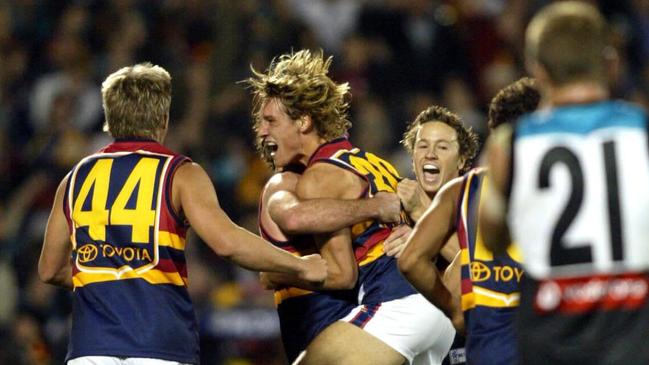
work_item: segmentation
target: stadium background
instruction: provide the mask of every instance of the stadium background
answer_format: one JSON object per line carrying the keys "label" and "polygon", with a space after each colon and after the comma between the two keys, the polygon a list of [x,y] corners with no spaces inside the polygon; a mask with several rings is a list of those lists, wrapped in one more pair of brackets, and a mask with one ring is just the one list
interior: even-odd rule
{"label": "stadium background", "polygon": [[[165,67],[173,77],[172,125],[166,144],[176,151],[186,153],[206,168],[216,186],[222,207],[236,222],[256,232],[256,208],[259,191],[270,172],[256,156],[251,145],[249,94],[238,82],[249,76],[250,65],[263,70],[274,55],[303,48],[320,49],[335,56],[331,75],[338,81],[349,81],[352,87],[352,136],[356,144],[394,160],[404,175],[410,171],[409,158],[398,144],[407,122],[432,102],[449,107],[483,136],[486,129],[485,110],[489,99],[503,86],[523,75],[522,38],[530,14],[549,1],[537,0],[204,0],[80,0],[76,1],[0,0],[0,364],[59,365],[66,353],[70,293],[38,282],[37,263],[45,225],[57,183],[77,160],[111,140],[102,130],[100,83],[110,73],[123,66],[147,60]],[[215,256],[193,236],[188,251],[190,288],[200,323],[203,364],[281,364],[283,360],[271,294],[258,287],[256,274],[238,269]],[[622,66],[612,85],[615,95],[649,106],[649,0],[597,1],[612,25],[612,41],[620,56]]]}

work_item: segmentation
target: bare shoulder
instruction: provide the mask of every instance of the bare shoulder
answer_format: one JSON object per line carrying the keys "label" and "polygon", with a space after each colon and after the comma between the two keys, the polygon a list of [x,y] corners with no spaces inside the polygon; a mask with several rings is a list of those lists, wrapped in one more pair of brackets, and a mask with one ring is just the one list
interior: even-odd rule
{"label": "bare shoulder", "polygon": [[62,194],[65,190],[67,188],[68,182],[70,178],[71,173],[67,173],[60,182],[57,188],[57,194]]}
{"label": "bare shoulder", "polygon": [[57,208],[65,205],[66,203],[64,200],[65,194],[70,176],[69,172],[60,182],[57,188],[55,196],[53,213],[57,214],[62,213],[62,210]]}
{"label": "bare shoulder", "polygon": [[177,211],[181,211],[186,203],[190,200],[201,200],[199,199],[212,200],[215,198],[215,189],[213,184],[206,171],[198,164],[194,162],[187,162],[178,167],[174,175],[171,185],[173,205]]}
{"label": "bare shoulder", "polygon": [[179,166],[174,176],[174,180],[185,180],[198,177],[202,177],[202,175],[206,174],[205,170],[198,164],[194,162],[187,162]]}
{"label": "bare shoulder", "polygon": [[321,162],[313,165],[306,169],[299,181],[296,190],[297,194],[300,198],[307,199],[331,197],[331,198],[352,199],[359,197],[367,183],[359,176],[353,172],[333,164]]}
{"label": "bare shoulder", "polygon": [[300,175],[294,172],[287,171],[285,172],[279,172],[274,174],[267,182],[264,187],[262,195],[269,196],[279,191],[289,191],[294,192],[296,188],[298,182],[300,178]]}

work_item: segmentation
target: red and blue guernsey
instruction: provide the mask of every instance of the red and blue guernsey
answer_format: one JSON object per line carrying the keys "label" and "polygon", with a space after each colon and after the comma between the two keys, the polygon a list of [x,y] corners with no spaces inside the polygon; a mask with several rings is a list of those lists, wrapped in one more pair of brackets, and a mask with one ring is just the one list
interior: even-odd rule
{"label": "red and blue guernsey", "polygon": [[493,365],[500,364],[512,364],[517,362],[517,344],[514,325],[514,315],[520,301],[520,283],[523,276],[520,254],[515,246],[511,245],[505,254],[494,254],[485,247],[478,222],[478,215],[482,194],[487,188],[488,181],[485,169],[473,169],[464,176],[461,193],[458,203],[458,210],[456,227],[461,250],[461,262],[462,294],[461,303],[464,314],[467,334],[465,346],[467,364]]}
{"label": "red and blue guernsey", "polygon": [[[384,254],[383,247],[383,242],[390,234],[394,224],[384,224],[376,220],[371,220],[351,226],[352,243],[357,262],[359,266],[358,287],[359,304],[372,305],[379,305],[384,302],[405,297],[416,293],[415,289],[406,281],[399,271],[394,258]],[[310,159],[308,166],[318,163],[329,163],[352,172],[367,181],[367,188],[358,198],[369,197],[381,191],[390,192],[396,192],[397,183],[401,179],[397,170],[388,162],[371,153],[362,150],[354,146],[345,138],[340,138],[324,144],[320,146]],[[372,309],[352,322],[361,328],[373,314]],[[402,222],[406,222],[408,218],[406,214],[402,211]]]}
{"label": "red and blue guernsey", "polygon": [[64,210],[68,221],[72,246],[72,262],[74,293],[72,330],[67,359],[86,356],[143,357],[198,364],[199,360],[199,346],[196,320],[187,289],[187,272],[184,252],[187,224],[174,210],[171,202],[171,184],[176,168],[190,159],[168,150],[154,141],[131,140],[127,141],[118,140],[79,162],[70,173],[65,199]]}
{"label": "red and blue guernsey", "polygon": [[[356,305],[356,294],[351,291],[336,291],[316,292],[294,287],[286,287],[275,291],[274,295],[279,318],[282,340],[288,362],[292,364],[299,355],[318,334],[328,326],[348,314]],[[275,238],[266,231],[260,218],[259,227],[261,236],[278,247],[298,256],[302,256],[318,252],[312,236],[308,235],[298,235],[292,236],[287,240]],[[260,202],[260,213],[263,207]]]}

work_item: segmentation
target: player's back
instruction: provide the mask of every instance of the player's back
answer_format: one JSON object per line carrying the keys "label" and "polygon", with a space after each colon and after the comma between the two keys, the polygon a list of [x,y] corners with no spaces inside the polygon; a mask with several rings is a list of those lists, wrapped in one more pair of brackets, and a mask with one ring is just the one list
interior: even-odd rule
{"label": "player's back", "polygon": [[171,201],[171,184],[176,168],[190,159],[169,151],[154,141],[117,141],[97,153],[82,160],[70,173],[66,192],[64,209],[70,230],[73,248],[72,261],[74,292],[72,332],[68,358],[101,354],[108,356],[157,358],[188,363],[198,363],[198,333],[192,305],[187,290],[187,271],[184,253],[187,225],[173,208]]}
{"label": "player's back", "polygon": [[[404,297],[416,292],[399,272],[394,258],[384,254],[383,247],[383,241],[389,236],[394,224],[385,224],[375,220],[365,221],[351,227],[352,243],[357,262],[359,266],[359,302],[363,304],[376,304]],[[329,163],[354,173],[366,182],[367,186],[359,198],[368,197],[381,191],[396,192],[396,186],[400,178],[396,169],[388,162],[373,154],[354,147],[346,138],[340,138],[324,144],[314,153],[309,162],[309,166],[315,163]],[[407,215],[402,211],[402,222],[405,222]]]}
{"label": "player's back", "polygon": [[516,350],[517,346],[514,324],[514,317],[520,301],[520,282],[523,276],[523,270],[520,263],[520,255],[515,245],[511,246],[505,254],[494,254],[485,247],[478,221],[479,208],[484,191],[489,187],[485,169],[472,169],[464,176],[457,205],[456,225],[461,251],[462,309],[464,313],[467,338],[465,345],[467,363],[484,365],[495,364],[513,364],[517,358]]}
{"label": "player's back", "polygon": [[550,110],[542,110],[523,118],[516,127],[513,139],[510,207],[508,219],[513,238],[522,248],[527,277],[522,286],[520,338],[523,364],[565,364],[636,364],[649,362],[649,349],[643,344],[649,333],[648,271],[649,267],[649,252],[647,248],[649,205],[649,152],[646,116],[639,108],[620,102],[595,103],[565,106]]}
{"label": "player's back", "polygon": [[[316,292],[294,287],[287,287],[275,290],[274,296],[280,322],[282,340],[288,361],[292,363],[297,357],[320,332],[329,325],[345,316],[356,306],[356,293],[352,291],[334,291]],[[265,204],[274,191],[281,190],[287,190],[294,191],[299,174],[294,168],[275,174],[266,185],[260,199],[259,212],[259,228],[261,236],[276,246],[297,256],[301,256],[318,252],[315,242],[312,235],[287,235],[283,233],[278,225],[272,221]]]}

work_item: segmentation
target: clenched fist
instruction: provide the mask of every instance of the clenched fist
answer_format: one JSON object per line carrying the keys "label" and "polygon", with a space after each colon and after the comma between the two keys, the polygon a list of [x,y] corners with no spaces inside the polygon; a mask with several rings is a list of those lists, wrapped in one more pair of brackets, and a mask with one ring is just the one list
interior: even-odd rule
{"label": "clenched fist", "polygon": [[411,218],[416,221],[421,217],[429,205],[431,200],[417,181],[410,179],[404,179],[397,184],[397,194],[399,197],[404,208]]}
{"label": "clenched fist", "polygon": [[327,277],[327,262],[318,254],[312,254],[301,257],[302,263],[303,261],[302,269],[299,275],[299,279],[307,281],[316,284],[320,284],[324,282]]}
{"label": "clenched fist", "polygon": [[401,205],[400,199],[397,194],[385,192],[377,192],[370,200],[375,206],[376,216],[375,218],[384,223],[394,223],[400,221]]}

